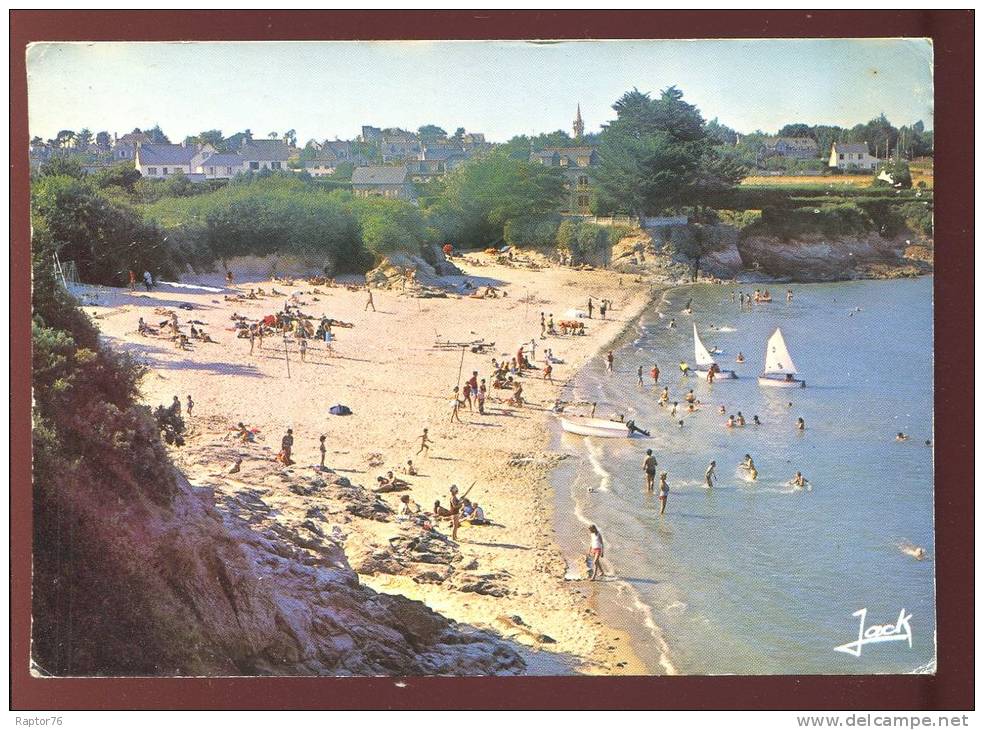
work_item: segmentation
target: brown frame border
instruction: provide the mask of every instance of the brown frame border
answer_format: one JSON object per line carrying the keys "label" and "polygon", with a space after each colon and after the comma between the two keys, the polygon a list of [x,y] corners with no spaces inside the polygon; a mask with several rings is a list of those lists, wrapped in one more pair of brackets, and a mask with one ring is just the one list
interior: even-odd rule
{"label": "brown frame border", "polygon": [[[10,350],[11,462],[10,478],[10,708],[16,710],[135,709],[443,709],[440,699],[454,692],[458,709],[669,709],[904,710],[972,709],[974,705],[974,559],[973,382],[940,378],[939,372],[973,372],[973,279],[973,103],[974,11],[427,11],[14,11],[10,11]],[[935,45],[936,150],[936,245],[942,254],[936,258],[935,304],[936,350],[936,405],[948,418],[936,420],[936,512],[938,671],[936,675],[729,677],[679,677],[409,678],[400,683],[381,678],[97,679],[40,679],[29,675],[31,517],[30,324],[29,199],[25,50],[27,43],[44,40],[299,40],[416,39],[843,37],[847,28],[851,37],[932,37]]]}

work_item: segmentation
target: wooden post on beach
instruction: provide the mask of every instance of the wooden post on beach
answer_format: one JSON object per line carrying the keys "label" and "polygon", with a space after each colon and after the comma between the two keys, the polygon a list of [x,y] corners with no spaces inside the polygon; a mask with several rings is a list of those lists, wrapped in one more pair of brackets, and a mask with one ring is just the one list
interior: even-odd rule
{"label": "wooden post on beach", "polygon": [[465,353],[466,346],[462,344],[461,360],[459,366],[459,371],[457,381],[457,386],[460,387],[460,380],[462,372],[463,366],[463,361]]}

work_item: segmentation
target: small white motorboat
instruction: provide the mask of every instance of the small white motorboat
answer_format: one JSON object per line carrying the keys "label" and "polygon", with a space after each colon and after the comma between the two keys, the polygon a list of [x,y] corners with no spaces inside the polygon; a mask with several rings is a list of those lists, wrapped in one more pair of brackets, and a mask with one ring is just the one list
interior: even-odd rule
{"label": "small white motorboat", "polygon": [[603,419],[565,415],[559,417],[562,427],[566,432],[585,436],[592,436],[606,438],[626,438],[630,436],[630,431],[628,423]]}
{"label": "small white motorboat", "polygon": [[767,343],[765,370],[758,378],[759,385],[766,387],[789,388],[800,388],[806,386],[805,380],[796,378],[798,372],[789,352],[780,329],[778,327]]}
{"label": "small white motorboat", "polygon": [[693,329],[696,366],[693,372],[699,377],[707,377],[709,371],[713,368],[716,370],[714,379],[736,379],[737,376],[734,370],[722,370],[701,340],[698,334],[696,324],[693,324]]}

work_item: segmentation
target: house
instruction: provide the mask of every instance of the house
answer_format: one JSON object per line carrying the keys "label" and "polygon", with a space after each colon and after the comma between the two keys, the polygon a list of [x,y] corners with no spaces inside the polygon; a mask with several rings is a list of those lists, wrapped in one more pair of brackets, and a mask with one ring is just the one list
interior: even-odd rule
{"label": "house", "polygon": [[379,143],[382,162],[386,164],[392,162],[403,162],[417,157],[421,150],[421,144],[418,135],[399,129],[385,130]]}
{"label": "house", "polygon": [[180,172],[192,176],[198,172],[197,168],[209,157],[215,154],[215,150],[211,145],[161,144],[140,143],[135,146],[134,165],[144,178],[162,179]]}
{"label": "house", "polygon": [[244,159],[244,171],[257,172],[263,170],[287,170],[287,163],[292,154],[291,149],[286,143],[277,139],[267,139],[265,140],[244,140],[237,154]]}
{"label": "house", "polygon": [[120,137],[115,134],[111,152],[114,162],[125,161],[131,161],[134,159],[137,145],[151,143],[150,137],[146,134],[142,132],[131,132]]}
{"label": "house", "polygon": [[404,164],[394,166],[370,166],[358,167],[353,170],[352,179],[353,194],[357,197],[382,197],[414,201],[416,197],[408,169]]}
{"label": "house", "polygon": [[369,144],[376,144],[382,140],[382,129],[365,125],[361,127],[361,133],[358,141]]}
{"label": "house", "polygon": [[832,146],[828,166],[832,168],[848,171],[873,171],[878,168],[879,160],[870,154],[867,143],[853,144],[835,142]]}
{"label": "house", "polygon": [[549,147],[532,154],[531,161],[550,167],[562,169],[569,195],[566,208],[567,212],[582,213],[590,212],[593,181],[593,172],[599,163],[597,148],[590,146],[580,146],[576,147]]}
{"label": "house", "polygon": [[330,148],[322,147],[315,157],[303,161],[302,164],[303,169],[313,176],[316,177],[328,176],[334,173],[341,160]]}
{"label": "house", "polygon": [[780,157],[794,159],[814,159],[818,157],[819,147],[816,141],[809,137],[774,137],[764,139],[759,152],[759,159],[765,159],[771,157]]}
{"label": "house", "polygon": [[195,168],[195,173],[202,175],[206,179],[230,179],[241,173],[246,171],[246,161],[244,157],[236,153],[215,153],[204,158]]}

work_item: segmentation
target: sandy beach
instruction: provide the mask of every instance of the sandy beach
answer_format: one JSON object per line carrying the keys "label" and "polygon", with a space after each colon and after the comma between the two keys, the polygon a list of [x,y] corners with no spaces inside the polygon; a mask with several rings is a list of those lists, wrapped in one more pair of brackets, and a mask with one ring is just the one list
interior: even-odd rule
{"label": "sandy beach", "polygon": [[[113,348],[130,352],[151,369],[142,382],[142,398],[149,405],[169,404],[175,395],[194,399],[189,446],[223,438],[240,421],[259,430],[259,444],[275,454],[286,428],[293,428],[295,470],[319,463],[318,436],[326,433],[327,467],[370,489],[389,468],[412,483],[411,497],[426,510],[439,498],[446,506],[451,483],[467,488],[497,526],[464,526],[458,534],[463,563],[495,576],[505,595],[485,595],[389,574],[359,574],[362,581],[376,590],[408,596],[457,621],[492,630],[544,658],[551,670],[596,674],[641,674],[649,671],[631,651],[626,634],[602,624],[591,602],[607,585],[564,581],[566,566],[555,541],[552,492],[546,476],[557,461],[548,451],[548,418],[565,382],[647,306],[651,285],[610,271],[506,266],[483,254],[455,261],[475,284],[493,283],[508,296],[496,298],[419,298],[395,290],[373,290],[375,311],[368,307],[366,290],[261,281],[236,268],[236,286],[226,289],[220,275],[188,276],[184,282],[215,287],[213,291],[164,285],[150,292],[104,289],[85,307]],[[526,407],[508,407],[509,390],[490,390],[485,416],[462,407],[460,423],[450,423],[451,388],[474,372],[488,379],[492,358],[512,357],[523,342],[537,341],[536,363],[541,365],[544,347],[564,362],[554,366],[552,384],[538,370],[523,378]],[[250,341],[236,337],[231,318],[234,312],[253,319],[282,310],[286,296],[298,293],[304,314],[332,317],[354,326],[335,328],[334,355],[328,355],[323,342],[312,341],[303,363],[293,341],[287,365],[282,338],[268,338],[250,354]],[[540,336],[540,312],[561,321],[570,308],[584,308],[589,295],[614,302],[607,320],[587,319],[586,336]],[[180,350],[166,337],[144,337],[137,333],[138,317],[154,327],[167,318],[153,311],[159,307],[175,310],[184,332],[193,319],[215,341]],[[362,530],[352,544],[384,544],[395,528],[391,521],[342,525],[343,530]],[[174,449],[175,460],[193,483],[225,466],[182,463],[181,449]],[[440,341],[464,342],[480,339],[495,346],[483,353],[433,347]],[[226,296],[258,287],[283,294],[254,300],[226,301]],[[433,441],[429,454],[416,455],[424,427]],[[327,409],[338,403],[351,407],[352,416],[332,416]],[[411,457],[420,473],[412,478],[399,472]],[[248,483],[250,467],[247,458],[237,478]],[[395,510],[399,493],[381,495]],[[307,498],[295,496],[298,508]],[[446,521],[438,529],[451,533]]]}

